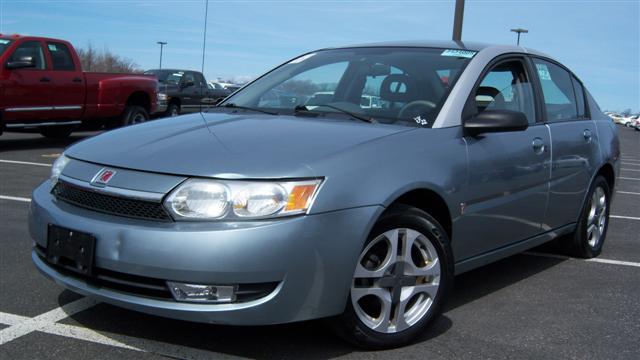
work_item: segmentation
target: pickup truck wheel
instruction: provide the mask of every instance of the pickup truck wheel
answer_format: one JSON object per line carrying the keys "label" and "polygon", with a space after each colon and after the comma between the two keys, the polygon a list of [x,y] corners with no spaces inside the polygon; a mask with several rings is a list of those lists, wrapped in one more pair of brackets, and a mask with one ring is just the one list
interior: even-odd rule
{"label": "pickup truck wheel", "polygon": [[585,206],[581,213],[575,232],[565,240],[565,245],[566,249],[572,256],[584,258],[592,258],[598,256],[601,252],[606,236],[609,221],[610,189],[606,180],[601,176],[597,176],[590,188]]}
{"label": "pickup truck wheel", "polygon": [[130,105],[125,108],[124,115],[122,121],[121,126],[127,126],[141,123],[145,122],[149,120],[149,116],[147,112],[143,107],[134,105]]}
{"label": "pickup truck wheel", "polygon": [[173,103],[170,103],[166,111],[166,116],[169,117],[175,117],[180,115],[180,108],[177,104]]}
{"label": "pickup truck wheel", "polygon": [[40,134],[48,138],[52,138],[59,139],[67,138],[72,132],[76,128],[73,126],[50,126],[52,127],[46,127],[41,129]]}
{"label": "pickup truck wheel", "polygon": [[453,265],[448,237],[446,232],[436,219],[420,209],[403,205],[392,208],[376,223],[357,261],[345,312],[340,316],[331,320],[334,328],[341,337],[357,346],[372,349],[381,349],[405,345],[421,335],[440,313],[442,303],[453,282]]}

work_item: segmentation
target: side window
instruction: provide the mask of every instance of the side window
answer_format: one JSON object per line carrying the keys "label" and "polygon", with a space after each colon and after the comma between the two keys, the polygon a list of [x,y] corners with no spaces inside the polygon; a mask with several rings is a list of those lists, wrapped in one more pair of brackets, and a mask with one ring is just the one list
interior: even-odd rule
{"label": "side window", "polygon": [[576,96],[576,101],[578,114],[578,118],[584,119],[588,118],[585,103],[585,96],[583,87],[581,83],[574,77],[572,77],[572,81],[574,89]]}
{"label": "side window", "polygon": [[51,58],[52,62],[53,70],[64,71],[75,71],[75,66],[71,54],[68,48],[65,44],[61,43],[52,42],[48,42],[47,45]]}
{"label": "side window", "polygon": [[559,66],[550,62],[539,59],[534,59],[534,61],[539,77],[544,97],[544,101],[547,113],[548,122],[554,122],[574,120],[578,117],[577,105],[570,73]]}
{"label": "side window", "polygon": [[29,41],[21,44],[14,52],[9,60],[10,61],[17,61],[25,57],[29,57],[33,58],[35,65],[34,69],[42,70],[46,69],[46,63],[42,46],[39,41]]}
{"label": "side window", "polygon": [[499,63],[486,74],[476,92],[475,99],[478,112],[489,110],[508,110],[521,112],[525,114],[530,123],[535,123],[535,105],[532,85],[526,72],[523,63],[519,60],[512,60],[505,62]]}
{"label": "side window", "polygon": [[194,73],[189,72],[187,74],[186,72],[182,78],[182,82],[183,86],[185,86],[189,83],[196,85],[196,80],[193,74]]}
{"label": "side window", "polygon": [[196,87],[201,87],[201,86],[205,87],[206,85],[206,83],[202,74],[198,73],[194,73],[195,77],[195,82],[194,82]]}

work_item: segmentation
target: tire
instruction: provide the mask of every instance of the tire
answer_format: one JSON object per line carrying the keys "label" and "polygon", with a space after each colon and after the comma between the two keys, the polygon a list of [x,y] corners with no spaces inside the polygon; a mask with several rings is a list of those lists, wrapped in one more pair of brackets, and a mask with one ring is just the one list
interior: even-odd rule
{"label": "tire", "polygon": [[585,258],[592,258],[597,256],[601,253],[605,240],[609,222],[610,198],[610,189],[606,180],[601,176],[597,176],[591,185],[585,205],[581,212],[579,220],[575,231],[571,236],[566,239],[566,247],[569,254],[576,257]]}
{"label": "tire", "polygon": [[40,129],[40,134],[45,137],[49,138],[58,139],[63,139],[68,137],[72,133],[76,126],[51,126]]}
{"label": "tire", "polygon": [[[331,320],[331,325],[338,335],[356,346],[369,349],[381,349],[397,347],[409,343],[422,333],[441,312],[441,306],[453,282],[453,264],[448,235],[441,225],[429,214],[417,208],[401,205],[389,209],[376,223],[358,259],[346,308],[343,314]],[[413,238],[410,252],[406,251],[405,242]],[[419,267],[420,263],[428,265]]]}
{"label": "tire", "polygon": [[145,122],[149,120],[149,115],[143,107],[135,105],[128,105],[125,109],[121,123],[121,126],[127,126],[141,123]]}
{"label": "tire", "polygon": [[179,116],[180,114],[180,108],[177,103],[173,103],[169,104],[165,113],[165,116],[168,117],[172,117]]}

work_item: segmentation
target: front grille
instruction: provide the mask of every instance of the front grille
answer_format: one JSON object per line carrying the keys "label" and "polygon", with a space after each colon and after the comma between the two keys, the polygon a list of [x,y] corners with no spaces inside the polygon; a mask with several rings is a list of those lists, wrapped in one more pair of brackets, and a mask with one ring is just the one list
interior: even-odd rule
{"label": "front grille", "polygon": [[161,203],[150,201],[126,198],[104,194],[84,188],[73,185],[63,181],[59,181],[55,186],[52,192],[57,199],[77,206],[96,211],[126,217],[158,221],[170,221],[172,220],[165,210]]}

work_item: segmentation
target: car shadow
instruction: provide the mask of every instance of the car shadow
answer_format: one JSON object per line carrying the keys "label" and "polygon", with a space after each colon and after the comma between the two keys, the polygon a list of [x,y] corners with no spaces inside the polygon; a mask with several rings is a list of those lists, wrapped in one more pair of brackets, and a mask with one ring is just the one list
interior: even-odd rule
{"label": "car shadow", "polygon": [[[345,342],[334,335],[327,325],[327,321],[320,320],[281,325],[242,327],[194,323],[164,318],[140,313],[102,303],[92,308],[73,315],[61,322],[80,325],[102,333],[116,341],[147,351],[167,356],[177,356],[170,347],[187,347],[192,349],[180,348],[179,352],[194,350],[200,354],[204,351],[211,356],[217,354],[255,358],[290,358],[323,359],[364,351]],[[416,343],[426,342],[445,333],[454,325],[447,313],[467,304],[524,280],[559,264],[564,259],[521,255],[517,255],[457,276],[455,280],[455,286],[444,308],[444,314],[437,319],[422,336],[417,339]],[[69,298],[66,289],[59,297]],[[158,346],[159,342],[168,346]]]}
{"label": "car shadow", "polygon": [[0,136],[0,150],[7,151],[33,150],[38,149],[65,148],[74,143],[92,136],[99,134],[99,132],[81,132],[79,133],[75,133],[66,138],[58,139],[44,137],[36,133],[7,133]]}

